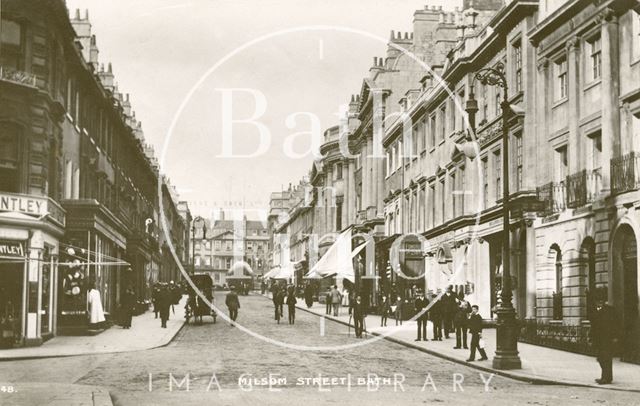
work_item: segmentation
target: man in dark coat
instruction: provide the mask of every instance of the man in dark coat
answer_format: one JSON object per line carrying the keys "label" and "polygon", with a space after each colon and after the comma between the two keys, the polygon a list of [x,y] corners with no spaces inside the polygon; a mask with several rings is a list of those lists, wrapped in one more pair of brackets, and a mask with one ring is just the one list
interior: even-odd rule
{"label": "man in dark coat", "polygon": [[429,314],[429,318],[432,320],[433,338],[434,341],[442,341],[442,303],[435,294],[432,299],[433,303],[430,309]]}
{"label": "man in dark coat", "polygon": [[153,288],[152,295],[152,303],[154,308],[155,318],[157,319],[159,315],[159,308],[158,299],[160,291],[160,288],[159,284],[155,284]]}
{"label": "man in dark coat", "polygon": [[231,326],[234,326],[234,323],[238,315],[238,311],[240,307],[238,296],[233,287],[230,292],[226,295],[225,303],[228,308],[229,312],[229,317],[232,319]]}
{"label": "man in dark coat", "polygon": [[310,283],[307,283],[307,284],[304,289],[305,302],[308,308],[311,308],[313,304],[313,288]]}
{"label": "man in dark coat", "polygon": [[170,292],[167,286],[162,285],[158,292],[156,304],[157,304],[160,315],[161,321],[161,328],[167,328],[166,324],[169,317],[169,313],[172,302],[172,297]]}
{"label": "man in dark coat", "polygon": [[360,296],[358,295],[355,300],[352,310],[353,314],[355,333],[357,338],[362,338],[362,334],[364,330],[364,319],[366,315],[365,309]]}
{"label": "man in dark coat", "polygon": [[295,291],[292,286],[288,291],[288,293],[286,297],[286,302],[288,309],[288,318],[289,324],[294,324],[295,322],[295,310],[296,310],[295,306],[297,302],[297,300],[295,295]]}
{"label": "man in dark coat", "polygon": [[468,350],[467,341],[467,327],[469,314],[471,313],[471,307],[468,301],[465,300],[463,294],[459,294],[459,300],[460,302],[458,307],[457,312],[454,318],[454,324],[456,335],[456,345],[453,349],[460,349],[461,347]]}
{"label": "man in dark coat", "polygon": [[276,293],[275,305],[276,307],[276,319],[279,325],[280,318],[284,315],[283,309],[285,301],[286,295],[286,291],[285,287],[280,287]]}
{"label": "man in dark coat", "polygon": [[454,333],[453,322],[456,313],[458,308],[456,295],[452,292],[452,286],[449,286],[444,294],[441,298],[442,306],[443,326],[445,338],[450,338],[450,333]]}
{"label": "man in dark coat", "polygon": [[601,368],[601,378],[594,380],[599,384],[608,384],[612,383],[612,362],[614,350],[619,334],[617,320],[617,316],[613,307],[609,306],[603,298],[598,298],[596,302],[596,307],[592,314],[590,336],[597,353],[597,359]]}
{"label": "man in dark coat", "polygon": [[325,296],[326,312],[327,315],[330,315],[332,310],[332,302],[331,287],[327,287],[327,292]]}
{"label": "man in dark coat", "polygon": [[415,341],[428,341],[427,336],[426,330],[427,324],[427,311],[425,310],[429,303],[428,299],[425,298],[422,291],[418,291],[418,296],[415,301],[414,304],[417,317],[417,337]]}
{"label": "man in dark coat", "polygon": [[478,312],[479,308],[477,305],[473,305],[471,314],[468,321],[468,327],[472,337],[470,345],[470,354],[469,359],[466,360],[469,362],[475,360],[475,354],[477,348],[481,356],[480,361],[488,360],[484,348],[480,348],[480,339],[482,336],[482,318]]}
{"label": "man in dark coat", "polygon": [[122,323],[124,329],[129,329],[131,326],[133,313],[135,308],[136,302],[135,294],[132,287],[128,286],[124,293],[122,297],[121,306],[122,311],[123,325]]}

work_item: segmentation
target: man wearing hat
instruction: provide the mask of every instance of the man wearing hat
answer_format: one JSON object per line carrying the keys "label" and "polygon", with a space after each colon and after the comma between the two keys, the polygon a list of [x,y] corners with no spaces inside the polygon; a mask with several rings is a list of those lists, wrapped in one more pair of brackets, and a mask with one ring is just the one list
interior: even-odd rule
{"label": "man wearing hat", "polygon": [[421,289],[417,291],[417,297],[414,303],[417,317],[417,337],[415,341],[428,341],[427,336],[426,330],[427,322],[427,313],[426,309],[429,303],[428,299],[425,298],[422,290]]}
{"label": "man wearing hat", "polygon": [[607,290],[600,288],[596,292],[596,307],[592,315],[591,322],[590,337],[596,351],[598,361],[601,368],[601,378],[594,380],[600,385],[612,383],[612,361],[615,346],[618,340],[619,333],[616,313],[613,307],[606,303]]}

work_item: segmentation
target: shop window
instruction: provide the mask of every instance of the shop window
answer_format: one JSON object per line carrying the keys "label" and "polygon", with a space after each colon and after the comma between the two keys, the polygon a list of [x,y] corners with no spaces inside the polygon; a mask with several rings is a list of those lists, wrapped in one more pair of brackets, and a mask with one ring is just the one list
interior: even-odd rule
{"label": "shop window", "polygon": [[23,55],[24,41],[23,29],[20,23],[6,19],[2,19],[0,23],[0,48],[2,51],[0,54],[0,65],[6,68],[17,70],[22,70],[24,57]]}
{"label": "shop window", "polygon": [[7,123],[0,123],[0,191],[15,193],[20,192],[19,177],[19,142],[21,133],[20,129],[16,125]]}

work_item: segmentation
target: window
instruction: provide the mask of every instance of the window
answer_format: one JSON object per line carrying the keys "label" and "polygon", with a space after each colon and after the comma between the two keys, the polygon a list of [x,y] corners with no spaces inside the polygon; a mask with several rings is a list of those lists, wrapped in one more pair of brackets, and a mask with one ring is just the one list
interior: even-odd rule
{"label": "window", "polygon": [[601,77],[601,40],[599,36],[589,41],[588,42],[590,57],[591,79],[596,80]]}
{"label": "window", "polygon": [[602,144],[601,134],[602,133],[598,132],[590,136],[592,147],[592,165],[591,169],[596,170],[601,168]]}
{"label": "window", "polygon": [[196,251],[200,251],[201,249],[201,245],[198,241],[195,245],[195,247]]}
{"label": "window", "polygon": [[221,241],[217,240],[214,243],[214,247],[216,250],[220,250],[221,248]]}
{"label": "window", "polygon": [[457,202],[456,206],[457,210],[455,214],[456,217],[464,215],[465,213],[464,203],[466,183],[465,178],[465,166],[460,166],[458,169],[456,192]]}
{"label": "window", "polygon": [[231,267],[231,260],[232,262],[231,258],[226,258],[225,263],[225,268],[230,269]]}
{"label": "window", "polygon": [[426,190],[424,186],[422,186],[419,193],[418,222],[419,231],[424,231],[425,229],[425,208],[426,194]]}
{"label": "window", "polygon": [[522,134],[518,134],[515,136],[516,168],[516,186],[517,190],[522,190],[523,178],[523,162],[522,139]]}
{"label": "window", "polygon": [[567,62],[565,58],[555,63],[556,77],[556,99],[560,100],[568,97],[568,90],[567,67]]}
{"label": "window", "polygon": [[445,219],[446,197],[445,180],[443,177],[440,182],[440,206],[441,212],[440,219],[441,223],[445,223]]}
{"label": "window", "polygon": [[6,123],[0,123],[0,191],[15,193],[20,192],[19,175],[19,148],[20,132],[18,127],[12,124]]}
{"label": "window", "polygon": [[[461,109],[457,108],[454,109],[455,113],[455,130],[461,130],[464,128],[464,124],[463,113]],[[458,101],[462,107],[465,105],[465,92],[463,88],[458,94]]]}
{"label": "window", "polygon": [[486,209],[489,207],[489,188],[488,173],[489,169],[488,164],[488,158],[486,157],[482,159],[482,168],[483,190],[483,194],[484,204],[483,208]]}
{"label": "window", "polygon": [[421,120],[421,132],[420,136],[421,142],[421,152],[426,150],[427,146],[428,128],[427,116],[423,116]]}
{"label": "window", "polygon": [[450,174],[450,179],[449,183],[451,200],[452,206],[451,215],[454,219],[455,218],[458,211],[457,203],[458,197],[456,187],[457,189],[456,174],[455,169],[452,169],[451,173]]}
{"label": "window", "polygon": [[447,115],[446,106],[443,105],[440,110],[440,136],[439,141],[441,141],[445,139],[445,137],[447,129]]}
{"label": "window", "polygon": [[253,243],[251,241],[247,241],[247,250],[251,251],[253,248]]}
{"label": "window", "polygon": [[1,29],[0,36],[0,48],[2,51],[0,54],[0,65],[6,68],[10,68],[16,70],[21,70],[23,67],[23,51],[24,39],[22,27],[19,23],[6,19],[1,19],[0,24]]}
{"label": "window", "polygon": [[494,152],[494,165],[495,181],[496,199],[500,199],[502,196],[502,182],[501,184],[502,176],[502,164],[501,153],[500,148]]}
{"label": "window", "polygon": [[337,163],[336,166],[336,179],[339,180],[343,178],[343,167],[342,163]]}
{"label": "window", "polygon": [[208,256],[206,256],[205,259],[205,266],[211,266],[211,258]]}
{"label": "window", "polygon": [[228,240],[226,241],[225,242],[225,250],[229,251],[232,250],[232,241]]}
{"label": "window", "polygon": [[342,229],[342,207],[343,203],[339,201],[336,205],[336,231],[341,231]]}
{"label": "window", "polygon": [[515,77],[515,86],[516,92],[522,91],[522,50],[521,41],[519,40],[513,44],[514,71]]}
{"label": "window", "polygon": [[632,62],[637,61],[640,57],[640,15],[632,13],[632,45],[633,49],[632,50]]}
{"label": "window", "polygon": [[436,193],[435,188],[435,184],[431,184],[429,188],[429,207],[430,211],[429,222],[429,227],[431,228],[435,226],[436,212],[436,204],[435,200]]}
{"label": "window", "polygon": [[411,150],[412,158],[416,157],[418,156],[419,148],[419,138],[420,136],[419,123],[414,126],[413,126],[412,130],[411,141],[412,141]]}
{"label": "window", "polygon": [[434,147],[436,143],[436,134],[437,130],[436,123],[436,115],[434,114],[430,116],[430,123],[429,130],[430,134],[429,145],[430,148]]}
{"label": "window", "polygon": [[200,266],[201,264],[201,260],[199,255],[196,255],[194,261],[194,265],[196,266]]}
{"label": "window", "polygon": [[566,145],[556,149],[557,172],[556,172],[558,177],[557,181],[563,182],[568,174],[568,158],[567,147]]}

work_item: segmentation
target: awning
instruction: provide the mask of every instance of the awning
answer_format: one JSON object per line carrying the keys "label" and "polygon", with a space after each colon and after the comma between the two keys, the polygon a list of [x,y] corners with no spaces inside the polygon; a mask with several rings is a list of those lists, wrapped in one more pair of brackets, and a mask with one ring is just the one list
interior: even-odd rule
{"label": "awning", "polygon": [[280,267],[280,266],[272,268],[272,270],[267,273],[263,278],[266,279],[288,279],[293,277],[294,273],[294,268],[292,264],[288,266],[284,267]]}
{"label": "awning", "polygon": [[322,278],[334,275],[348,280],[355,283],[355,275],[353,267],[352,258],[356,255],[366,246],[367,241],[352,251],[352,245],[351,241],[352,233],[350,228],[339,235],[334,243],[306,275],[306,277],[313,278]]}

